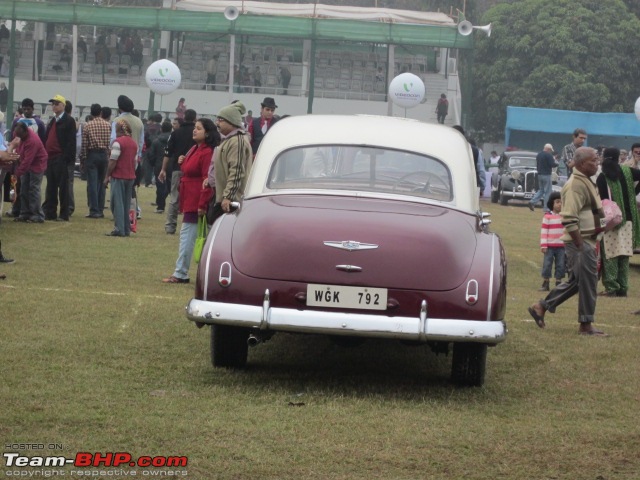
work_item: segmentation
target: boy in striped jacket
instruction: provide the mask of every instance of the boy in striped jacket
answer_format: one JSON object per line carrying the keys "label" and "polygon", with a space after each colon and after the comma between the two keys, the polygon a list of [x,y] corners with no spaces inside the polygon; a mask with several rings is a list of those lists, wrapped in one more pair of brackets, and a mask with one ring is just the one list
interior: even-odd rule
{"label": "boy in striped jacket", "polygon": [[555,259],[555,273],[556,285],[560,284],[565,274],[565,250],[564,243],[561,239],[563,232],[560,213],[562,205],[560,192],[552,192],[549,197],[547,204],[548,209],[543,218],[540,237],[540,245],[541,251],[544,255],[542,271],[543,282],[539,291],[550,291],[549,283],[552,271],[552,266]]}

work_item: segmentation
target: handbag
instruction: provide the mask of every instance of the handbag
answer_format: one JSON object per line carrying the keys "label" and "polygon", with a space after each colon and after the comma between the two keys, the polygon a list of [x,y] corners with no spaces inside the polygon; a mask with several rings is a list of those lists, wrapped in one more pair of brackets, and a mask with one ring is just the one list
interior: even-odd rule
{"label": "handbag", "polygon": [[[604,213],[605,231],[610,231],[622,223],[622,214],[621,210],[615,201],[608,199],[602,200],[602,205]],[[609,196],[611,199],[611,193],[609,188]]]}
{"label": "handbag", "polygon": [[205,216],[199,216],[198,221],[198,230],[193,253],[194,260],[197,264],[200,261],[203,249],[206,242],[208,230],[206,218]]}

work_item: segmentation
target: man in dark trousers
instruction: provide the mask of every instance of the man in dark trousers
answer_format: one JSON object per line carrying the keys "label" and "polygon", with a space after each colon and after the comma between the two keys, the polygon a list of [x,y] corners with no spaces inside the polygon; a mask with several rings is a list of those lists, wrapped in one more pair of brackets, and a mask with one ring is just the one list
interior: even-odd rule
{"label": "man in dark trousers", "polygon": [[163,120],[161,113],[155,113],[150,115],[144,129],[144,142],[146,149],[143,155],[143,173],[144,185],[148,188],[152,187],[154,172],[153,166],[149,163],[148,152],[154,139],[161,133],[161,124]]}
{"label": "man in dark trousers", "polygon": [[437,106],[435,112],[437,115],[437,119],[438,123],[443,124],[448,113],[448,101],[445,94],[443,92],[438,101]]}
{"label": "man in dark trousers", "polygon": [[553,156],[553,146],[547,142],[544,147],[542,152],[539,152],[536,158],[537,162],[538,181],[539,189],[528,204],[529,209],[533,212],[536,203],[543,197],[543,205],[546,211],[547,209],[547,205],[552,188],[552,169],[558,166]]}
{"label": "man in dark trousers", "polygon": [[265,97],[261,105],[260,117],[254,119],[248,126],[248,132],[250,136],[253,155],[255,156],[262,139],[270,128],[277,122],[277,118],[273,117],[277,106],[273,98],[271,97]]}
{"label": "man in dark trousers", "polygon": [[[45,220],[69,221],[69,166],[75,165],[76,149],[76,122],[70,114],[65,113],[66,99],[58,93],[50,100],[54,116],[48,124],[45,145],[48,156],[46,175],[47,181],[44,209]],[[60,204],[60,211],[58,215],[58,200]]]}
{"label": "man in dark trousers", "polygon": [[162,182],[158,180],[158,176],[161,171],[165,152],[169,138],[171,134],[172,128],[171,122],[167,120],[161,123],[161,133],[154,138],[146,154],[150,167],[153,169],[153,173],[156,177],[156,209],[155,213],[159,214],[164,213],[167,195],[166,188],[166,182]]}
{"label": "man in dark trousers", "polygon": [[85,217],[95,219],[104,217],[103,211],[105,206],[106,188],[104,184],[108,163],[111,129],[110,123],[101,116],[102,106],[96,103],[91,105],[91,114],[94,118],[83,126],[82,133],[82,139],[80,159],[82,165],[87,176],[87,191],[89,207],[89,214]]}
{"label": "man in dark trousers", "polygon": [[166,234],[175,234],[177,225],[177,220],[179,208],[179,189],[180,179],[182,175],[178,161],[179,157],[188,153],[188,152],[195,143],[193,139],[193,131],[195,127],[195,122],[197,114],[195,110],[191,109],[186,109],[184,117],[184,122],[179,128],[172,132],[167,144],[161,170],[157,179],[164,183],[170,179],[170,189],[166,192],[171,195],[166,209],[167,213],[165,227]]}
{"label": "man in dark trousers", "polygon": [[280,78],[282,85],[283,89],[283,93],[284,95],[288,95],[288,88],[291,78],[291,74],[289,70],[286,66],[281,66],[280,69]]}
{"label": "man in dark trousers", "polygon": [[557,286],[544,298],[531,305],[527,310],[539,328],[546,328],[545,317],[546,312],[555,313],[557,307],[578,293],[578,312],[579,333],[585,335],[603,337],[608,335],[594,327],[597,292],[598,275],[597,270],[598,246],[604,226],[602,205],[598,191],[591,178],[598,170],[596,150],[586,147],[578,147],[572,159],[574,170],[572,175],[562,189],[562,224],[565,232],[561,238],[565,243],[567,262],[570,267],[569,279]]}
{"label": "man in dark trousers", "polygon": [[[24,123],[37,134],[44,146],[46,139],[46,127],[40,118],[33,116],[34,110],[34,104],[33,100],[29,98],[24,98],[21,104],[22,115],[18,117],[14,118],[11,130],[11,136],[13,139],[13,132],[18,122]],[[20,214],[21,204],[19,194],[14,202],[10,212],[6,212],[6,216],[17,218]],[[17,187],[17,191],[21,192],[21,181],[18,176]]]}

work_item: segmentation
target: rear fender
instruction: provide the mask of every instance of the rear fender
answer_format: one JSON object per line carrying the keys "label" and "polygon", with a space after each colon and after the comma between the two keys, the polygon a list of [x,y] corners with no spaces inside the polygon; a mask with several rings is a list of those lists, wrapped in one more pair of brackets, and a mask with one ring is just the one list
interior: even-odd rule
{"label": "rear fender", "polygon": [[214,224],[209,233],[203,249],[203,253],[199,263],[197,272],[195,298],[203,300],[208,300],[206,291],[210,291],[211,282],[216,282],[219,277],[220,273],[221,264],[226,261],[231,263],[231,243],[234,223],[237,217],[234,213],[222,215]]}

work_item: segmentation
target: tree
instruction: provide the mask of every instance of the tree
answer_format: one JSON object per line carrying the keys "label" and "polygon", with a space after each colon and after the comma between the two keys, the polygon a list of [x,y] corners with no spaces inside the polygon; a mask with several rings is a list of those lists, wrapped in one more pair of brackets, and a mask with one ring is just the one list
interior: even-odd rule
{"label": "tree", "polygon": [[624,2],[627,6],[630,12],[634,13],[636,16],[640,17],[640,3],[636,0],[624,0]]}
{"label": "tree", "polygon": [[640,42],[640,21],[636,15],[631,14],[621,0],[522,0],[507,4],[499,4],[488,10],[481,23],[493,23],[493,32],[490,38],[475,35],[473,74],[473,125],[479,137],[487,141],[496,141],[503,137],[507,106],[516,106],[599,112],[631,112],[638,94],[637,80],[640,74],[640,65],[636,60],[636,47]]}

